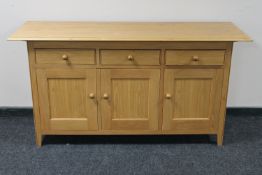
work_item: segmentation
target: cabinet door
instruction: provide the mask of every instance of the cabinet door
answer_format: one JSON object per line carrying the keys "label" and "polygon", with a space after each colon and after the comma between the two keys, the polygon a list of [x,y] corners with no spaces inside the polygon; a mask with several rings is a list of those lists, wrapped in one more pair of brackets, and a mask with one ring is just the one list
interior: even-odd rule
{"label": "cabinet door", "polygon": [[216,129],[218,122],[220,103],[223,73],[222,69],[166,69],[164,77],[164,93],[165,97],[164,102],[163,117],[163,130],[170,130],[183,133],[187,133],[191,134],[198,133],[214,133]]}
{"label": "cabinet door", "polygon": [[69,131],[84,130],[97,130],[98,127],[97,122],[97,107],[95,95],[96,95],[96,69],[41,69],[37,71],[37,78],[39,93],[40,111],[42,123],[42,127],[47,130],[65,130]]}
{"label": "cabinet door", "polygon": [[101,71],[101,104],[102,126],[104,130],[158,130],[159,105],[159,90],[160,70],[156,69],[105,69]]}

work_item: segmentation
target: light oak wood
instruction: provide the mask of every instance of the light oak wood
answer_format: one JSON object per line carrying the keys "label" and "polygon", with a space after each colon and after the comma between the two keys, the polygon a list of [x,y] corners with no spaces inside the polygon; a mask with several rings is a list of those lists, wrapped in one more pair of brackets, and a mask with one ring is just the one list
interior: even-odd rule
{"label": "light oak wood", "polygon": [[166,53],[166,65],[222,65],[224,64],[225,52],[224,50],[204,50],[206,51],[200,50],[167,50]]}
{"label": "light oak wood", "polygon": [[16,33],[9,38],[13,40],[28,40],[29,61],[33,100],[36,137],[36,144],[41,147],[43,135],[122,135],[147,134],[152,135],[175,134],[208,134],[217,135],[217,145],[223,145],[226,104],[233,41],[244,41],[251,40],[231,23],[118,23],[48,22],[28,22]]}
{"label": "light oak wood", "polygon": [[95,50],[81,49],[36,49],[36,63],[39,64],[65,64],[69,65],[74,64],[95,64]]}
{"label": "light oak wood", "polygon": [[223,79],[222,88],[222,93],[220,109],[219,114],[218,126],[217,135],[217,144],[221,146],[223,145],[224,132],[226,115],[226,110],[228,91],[229,79],[231,63],[233,46],[233,43],[229,43],[227,47],[226,55],[225,59],[225,63]]}
{"label": "light oak wood", "polygon": [[142,70],[130,69],[105,69],[101,71],[101,91],[103,95],[103,100],[101,100],[101,109],[102,125],[103,129],[108,130],[158,130],[158,118],[159,90],[160,70],[154,69],[146,69]]}
{"label": "light oak wood", "polygon": [[36,21],[26,22],[16,33],[9,37],[9,40],[43,41],[250,41],[250,38],[236,27],[233,23],[229,22],[62,22],[54,21],[50,22]]}
{"label": "light oak wood", "polygon": [[42,127],[48,130],[98,130],[97,115],[97,104],[96,99],[88,97],[92,94],[95,96],[96,90],[96,69],[79,69],[75,70],[67,69],[50,69],[46,70],[42,69],[38,69],[37,71],[39,95],[40,111],[42,122]]}
{"label": "light oak wood", "polygon": [[166,99],[164,102],[163,115],[163,130],[190,130],[194,132],[198,132],[210,130],[211,132],[216,130],[217,126],[217,122],[221,93],[221,89],[223,74],[223,69],[166,69],[165,71],[164,88],[164,92]]}
{"label": "light oak wood", "polygon": [[[161,130],[162,126],[162,121],[163,119],[159,117],[162,116],[161,110],[159,110],[158,120],[155,125],[158,129],[154,130],[145,127],[149,127],[143,123],[144,121],[138,118],[135,118],[130,120],[123,118],[123,123],[120,118],[120,123],[114,124],[115,129],[104,129],[103,125],[110,123],[110,121],[105,123],[105,117],[103,117],[103,100],[110,100],[110,97],[108,93],[106,95],[106,99],[103,99],[104,94],[102,91],[105,82],[101,73],[102,80],[96,82],[99,86],[99,90],[97,99],[98,103],[99,114],[97,120],[100,121],[98,128],[100,128],[99,131],[91,131],[87,129],[81,130],[76,130],[72,128],[69,130],[52,130],[43,128],[42,131],[45,134],[105,134],[103,135],[112,134],[216,134],[218,126],[218,119],[219,118],[215,117],[210,120],[212,126],[211,130],[209,125],[202,124],[200,127],[196,127],[197,123],[186,121],[182,124],[179,125],[183,127],[183,125],[188,127],[187,129],[183,129]],[[185,43],[175,42],[171,43],[167,42],[162,44],[156,43],[152,43],[151,48],[147,46],[150,43],[145,43],[145,45],[141,45],[138,47],[143,48],[152,49],[154,48],[158,49],[160,48],[177,49],[181,49],[187,48],[192,50],[195,49],[202,49],[207,48],[212,49],[220,49],[224,50],[228,49],[228,43],[223,43],[218,42],[214,43]],[[122,43],[118,45],[117,43],[113,43],[111,48],[129,48],[129,50],[135,49],[134,43]],[[165,68],[164,61],[164,54],[162,54],[160,61],[161,72],[164,72]],[[110,70],[116,70],[116,68],[123,68],[124,71],[129,67],[118,65],[112,65],[111,69],[107,69]],[[44,43],[34,43],[37,47],[41,45],[42,48],[49,48],[51,43],[46,44]],[[90,48],[89,43],[84,43],[80,44],[76,43],[79,48]],[[143,65],[139,65],[136,70],[143,70],[150,67]],[[97,48],[97,55],[96,62],[98,63],[101,61],[99,56],[101,52]],[[79,65],[72,65],[71,68],[76,68],[76,69],[88,67]],[[206,65],[198,65],[198,70],[206,69]],[[68,48],[68,43],[63,43],[66,45],[62,45],[58,44],[60,48]],[[104,45],[100,43],[94,43],[93,46],[97,47],[101,46],[103,48]],[[159,98],[158,105],[160,107],[162,107],[162,100],[160,100],[164,98]],[[185,67],[173,67],[175,68],[179,68],[186,71],[189,68]],[[98,64],[96,66],[98,73],[102,67]],[[218,68],[222,70],[223,67],[215,67],[213,64],[213,68],[217,69]],[[214,98],[220,98],[218,92]],[[158,88],[162,95],[160,96],[167,95],[162,93],[162,90]],[[214,113],[219,113],[219,111],[214,110]],[[161,52],[165,54],[165,49]],[[50,65],[45,68],[51,67],[53,65]],[[120,87],[118,85],[117,83],[116,87]],[[131,109],[129,108],[122,108],[125,109]],[[102,72],[106,70],[102,69]],[[135,120],[137,122],[132,122]],[[41,68],[42,66],[38,67]]]}
{"label": "light oak wood", "polygon": [[[100,50],[105,49],[139,49],[159,50],[161,47],[161,49],[170,50],[176,50],[181,49],[179,50],[184,50],[188,49],[195,50],[199,49],[204,50],[210,49],[211,50],[226,50],[229,42],[221,42],[215,41],[201,42],[197,41],[193,42],[184,42],[180,41],[180,42],[169,41],[165,42],[147,41],[134,41],[130,42],[126,41],[103,41],[105,42],[97,41],[88,41],[84,42],[74,41],[65,41],[61,42],[55,41],[33,41],[32,43],[34,48],[36,49],[47,48],[54,48],[52,49],[62,48],[73,49],[71,48],[77,49],[82,48],[80,49],[85,49],[89,48],[90,49],[95,48]],[[96,53],[96,56],[98,56],[98,53]]]}
{"label": "light oak wood", "polygon": [[27,46],[29,62],[30,74],[32,95],[33,107],[34,120],[35,132],[35,141],[37,146],[40,147],[42,146],[42,142],[44,135],[43,137],[42,131],[43,133],[43,129],[41,126],[41,119],[39,103],[38,88],[37,82],[36,69],[34,68],[35,62],[35,49],[34,51],[33,43],[29,42],[28,41]]}
{"label": "light oak wood", "polygon": [[160,50],[101,50],[100,54],[101,56],[101,64],[104,65],[134,65],[132,66],[141,65],[160,65]]}

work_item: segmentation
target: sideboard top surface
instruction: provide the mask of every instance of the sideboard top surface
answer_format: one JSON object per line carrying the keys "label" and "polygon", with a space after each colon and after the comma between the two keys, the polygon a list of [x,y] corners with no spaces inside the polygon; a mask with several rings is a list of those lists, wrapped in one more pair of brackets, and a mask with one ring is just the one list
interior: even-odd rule
{"label": "sideboard top surface", "polygon": [[250,38],[231,22],[68,22],[28,21],[12,35],[9,38],[9,40],[36,41],[250,41]]}

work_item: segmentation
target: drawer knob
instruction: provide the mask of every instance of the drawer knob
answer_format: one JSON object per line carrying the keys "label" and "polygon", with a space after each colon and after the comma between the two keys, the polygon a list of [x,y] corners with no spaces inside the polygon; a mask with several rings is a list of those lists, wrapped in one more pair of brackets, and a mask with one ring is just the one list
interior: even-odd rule
{"label": "drawer knob", "polygon": [[94,99],[95,95],[94,93],[90,93],[89,95],[90,99]]}
{"label": "drawer knob", "polygon": [[129,61],[133,61],[134,59],[135,58],[131,55],[127,55],[129,56],[127,57]]}
{"label": "drawer knob", "polygon": [[197,56],[193,56],[192,59],[194,61],[199,61],[199,57]]}
{"label": "drawer knob", "polygon": [[167,93],[165,97],[167,98],[165,99],[171,99],[171,94],[169,93]]}
{"label": "drawer knob", "polygon": [[106,93],[103,94],[103,99],[108,99],[109,97],[110,96]]}
{"label": "drawer knob", "polygon": [[68,55],[64,54],[63,53],[62,58],[63,60],[67,61],[68,59]]}

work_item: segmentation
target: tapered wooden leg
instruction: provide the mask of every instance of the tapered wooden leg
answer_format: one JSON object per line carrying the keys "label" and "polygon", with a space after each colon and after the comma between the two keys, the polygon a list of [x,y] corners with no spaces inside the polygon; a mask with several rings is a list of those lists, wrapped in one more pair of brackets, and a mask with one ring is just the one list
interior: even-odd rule
{"label": "tapered wooden leg", "polygon": [[34,120],[35,132],[35,137],[36,145],[39,147],[43,146],[42,145],[43,136],[41,133],[41,124],[40,117],[39,106],[38,101],[39,103],[38,96],[37,80],[36,76],[35,61],[36,60],[35,55],[35,51],[32,42],[27,42],[29,59],[30,73],[31,85],[32,91],[33,109]]}
{"label": "tapered wooden leg", "polygon": [[223,146],[223,140],[224,134],[223,133],[219,133],[217,136],[217,145],[219,146]]}
{"label": "tapered wooden leg", "polygon": [[222,89],[221,100],[220,111],[218,127],[217,134],[217,144],[218,146],[222,146],[223,145],[224,131],[226,115],[226,109],[227,99],[228,87],[229,79],[230,69],[232,54],[233,43],[231,42],[229,42],[227,48],[225,57],[224,74],[223,85]]}
{"label": "tapered wooden leg", "polygon": [[44,135],[40,134],[36,134],[35,138],[36,140],[36,145],[39,147],[43,146],[42,145],[42,143]]}
{"label": "tapered wooden leg", "polygon": [[226,115],[225,113],[223,117],[221,117],[220,122],[220,123],[217,135],[217,144],[218,146],[222,146],[223,144],[224,134],[225,120],[225,115]]}

